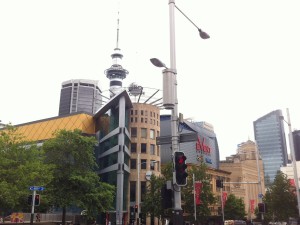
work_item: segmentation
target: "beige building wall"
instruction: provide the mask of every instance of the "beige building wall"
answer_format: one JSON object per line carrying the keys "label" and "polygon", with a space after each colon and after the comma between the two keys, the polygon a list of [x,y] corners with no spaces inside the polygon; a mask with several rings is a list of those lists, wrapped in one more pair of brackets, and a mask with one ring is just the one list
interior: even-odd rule
{"label": "beige building wall", "polygon": [[[138,167],[140,167],[140,174],[139,178],[140,184],[140,198],[142,203],[143,186],[148,184],[147,183],[146,175],[150,173],[160,177],[161,171],[160,148],[156,143],[156,137],[160,135],[160,109],[155,106],[143,103],[133,103],[133,107],[130,114],[130,124],[129,128],[131,133],[131,144],[130,148],[131,152],[130,175],[130,189],[136,189],[134,190],[129,190],[129,206],[137,205],[138,195],[138,188],[137,184],[138,178]],[[135,193],[135,201],[133,201],[133,193]],[[134,133],[136,129],[136,136]],[[150,163],[154,161],[156,163]],[[143,148],[146,146],[146,149]]]}
{"label": "beige building wall", "polygon": [[[253,141],[249,140],[246,142],[244,142],[239,145],[237,150],[237,154],[227,157],[225,161],[220,161],[220,169],[231,172],[230,180],[232,181],[228,182],[230,186],[230,193],[243,200],[245,204],[245,210],[248,219],[254,219],[255,217],[254,211],[260,201],[261,203],[261,198],[259,198],[259,193],[265,194],[264,172],[263,167],[263,163],[260,157],[256,160],[257,146]],[[259,180],[261,181],[261,185],[258,184]]]}
{"label": "beige building wall", "polygon": [[[220,169],[218,169],[208,168],[207,171],[210,177],[210,181],[211,189],[214,195],[217,199],[216,203],[215,204],[210,206],[211,216],[222,216],[222,198],[220,197],[224,196],[223,199],[224,201],[226,197],[227,196],[225,195],[230,193],[230,185],[225,182],[230,182],[231,172]],[[223,185],[223,189],[219,188],[217,188],[216,183],[217,180],[223,180],[224,184]]]}

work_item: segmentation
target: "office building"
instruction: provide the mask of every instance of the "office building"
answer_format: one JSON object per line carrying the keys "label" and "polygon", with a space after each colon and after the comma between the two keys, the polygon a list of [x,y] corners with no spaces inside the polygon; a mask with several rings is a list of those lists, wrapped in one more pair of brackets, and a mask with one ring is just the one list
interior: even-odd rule
{"label": "office building", "polygon": [[230,193],[243,200],[245,204],[245,211],[247,214],[247,219],[251,220],[256,217],[255,213],[255,209],[258,203],[262,201],[262,197],[265,193],[264,175],[263,164],[262,160],[257,153],[257,147],[254,141],[249,140],[238,145],[237,153],[228,157],[224,160],[220,161],[220,169],[231,172],[229,185],[230,187]]}
{"label": "office building", "polygon": [[266,186],[269,186],[273,182],[275,177],[281,166],[286,166],[288,162],[287,148],[283,122],[282,117],[282,110],[275,110],[261,117],[253,122],[254,128],[254,134],[258,149],[261,157],[263,161],[264,169],[264,174]]}
{"label": "office building", "polygon": [[69,80],[62,83],[60,99],[59,110],[59,116],[67,115],[72,113],[79,112],[83,112],[93,114],[101,107],[102,102],[101,91],[98,85],[98,80],[75,79],[73,80]]}
{"label": "office building", "polygon": [[[214,133],[213,126],[206,122],[191,122],[187,120],[183,120],[179,125],[179,135],[182,137],[180,141],[180,151],[184,152],[187,158],[187,163],[195,164],[196,165],[201,162],[205,162],[209,167],[217,169],[219,168],[219,149],[216,134]],[[171,115],[162,115],[160,119],[161,121],[161,137],[171,137]],[[172,161],[172,156],[171,143],[161,145],[161,163],[167,163]],[[183,136],[194,133],[196,137],[194,140],[184,140]]]}
{"label": "office building", "polygon": [[295,157],[296,161],[300,161],[300,130],[296,130],[292,132],[294,141],[294,143]]}

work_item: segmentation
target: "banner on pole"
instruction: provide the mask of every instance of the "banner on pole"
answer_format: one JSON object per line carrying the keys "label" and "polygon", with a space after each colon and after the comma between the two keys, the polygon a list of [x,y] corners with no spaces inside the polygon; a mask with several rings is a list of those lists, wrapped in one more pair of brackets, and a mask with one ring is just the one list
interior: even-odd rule
{"label": "banner on pole", "polygon": [[255,201],[256,200],[252,199],[250,201],[250,211],[253,215],[255,206]]}
{"label": "banner on pole", "polygon": [[227,200],[227,192],[223,192],[222,195],[223,204],[225,207],[225,204]]}
{"label": "banner on pole", "polygon": [[195,184],[195,191],[194,189],[195,193],[195,197],[196,205],[200,205],[201,203],[201,197],[202,187],[202,183],[200,181],[196,181]]}

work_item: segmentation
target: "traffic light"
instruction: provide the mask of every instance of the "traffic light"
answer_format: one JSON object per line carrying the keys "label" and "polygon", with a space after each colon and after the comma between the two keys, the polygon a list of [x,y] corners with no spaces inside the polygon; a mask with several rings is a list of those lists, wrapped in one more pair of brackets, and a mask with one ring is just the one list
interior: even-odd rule
{"label": "traffic light", "polygon": [[135,207],[135,213],[139,212],[138,211],[138,205],[133,206]]}
{"label": "traffic light", "polygon": [[258,203],[258,209],[259,213],[265,213],[266,209],[265,211],[266,207],[265,209],[265,203]]}
{"label": "traffic light", "polygon": [[32,195],[28,195],[27,199],[27,203],[28,205],[32,205]]}
{"label": "traffic light", "polygon": [[140,224],[142,225],[146,225],[146,214],[144,213],[140,213],[139,216],[140,220]]}
{"label": "traffic light", "polygon": [[172,208],[173,204],[172,201],[173,203],[173,193],[172,189],[167,189],[167,185],[164,185],[161,189],[161,200],[162,208],[165,209]]}
{"label": "traffic light", "polygon": [[[40,204],[40,195],[38,194],[36,194],[35,197],[34,205],[37,206],[41,205]],[[28,205],[32,205],[32,195],[28,195],[27,199],[27,203]]]}
{"label": "traffic light", "polygon": [[184,152],[177,151],[174,153],[175,171],[176,184],[179,186],[185,186],[187,183],[187,177],[188,175],[186,171],[187,167],[186,162],[185,162],[187,158],[186,157],[184,153]]}
{"label": "traffic light", "polygon": [[131,223],[134,223],[135,219],[135,213],[136,215],[135,211],[135,207],[134,206],[130,206],[130,219]]}
{"label": "traffic light", "polygon": [[35,196],[35,206],[39,206],[40,204],[40,196],[41,195],[37,194]]}
{"label": "traffic light", "polygon": [[216,182],[216,187],[219,188],[223,188],[223,181],[219,179],[217,179]]}

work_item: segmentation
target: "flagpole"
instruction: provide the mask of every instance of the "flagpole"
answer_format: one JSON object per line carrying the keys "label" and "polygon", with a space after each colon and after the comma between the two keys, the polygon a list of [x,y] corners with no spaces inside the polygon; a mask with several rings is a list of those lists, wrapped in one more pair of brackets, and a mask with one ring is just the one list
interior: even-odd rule
{"label": "flagpole", "polygon": [[222,215],[222,219],[223,225],[224,225],[224,207],[223,192],[223,186],[221,189],[221,205]]}
{"label": "flagpole", "polygon": [[194,194],[194,216],[196,222],[196,202],[195,195],[196,191],[195,184],[195,176],[193,173],[193,180]]}

